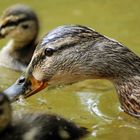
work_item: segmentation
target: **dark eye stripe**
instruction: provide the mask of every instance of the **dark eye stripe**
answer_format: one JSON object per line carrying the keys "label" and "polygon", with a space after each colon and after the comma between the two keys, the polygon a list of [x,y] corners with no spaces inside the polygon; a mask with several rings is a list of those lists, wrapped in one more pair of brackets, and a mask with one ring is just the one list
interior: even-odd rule
{"label": "dark eye stripe", "polygon": [[17,26],[19,23],[24,22],[30,20],[30,19],[26,17],[26,18],[19,19],[16,21],[9,21],[5,24],[1,26],[1,29],[9,26]]}
{"label": "dark eye stripe", "polygon": [[62,50],[72,47],[76,46],[78,43],[77,42],[73,42],[69,44],[64,44],[60,46],[57,50]]}

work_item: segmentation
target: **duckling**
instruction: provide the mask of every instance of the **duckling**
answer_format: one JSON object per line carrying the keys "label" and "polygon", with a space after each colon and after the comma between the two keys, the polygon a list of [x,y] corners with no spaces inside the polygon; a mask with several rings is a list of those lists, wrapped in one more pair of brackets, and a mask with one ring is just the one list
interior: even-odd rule
{"label": "duckling", "polygon": [[0,66],[1,66],[13,69],[18,71],[22,71],[26,68],[30,61],[36,46],[36,42],[38,34],[39,28],[39,21],[37,16],[35,12],[31,10],[28,6],[19,4],[15,4],[17,5],[14,5],[5,10],[0,20],[0,38],[9,38],[10,40],[5,47],[4,46],[0,52]]}
{"label": "duckling", "polygon": [[1,127],[0,135],[0,139],[3,140],[77,140],[87,135],[88,132],[86,128],[82,127],[80,127],[72,122],[56,115],[51,114],[35,113],[23,115],[22,117],[12,119],[12,115],[11,107],[10,103],[8,99],[4,94],[0,94],[0,129]]}
{"label": "duckling", "polygon": [[10,103],[8,99],[4,94],[0,94],[0,133],[11,123],[12,113],[11,107]]}
{"label": "duckling", "polygon": [[44,88],[51,85],[57,85],[77,82],[88,79],[106,79],[112,82],[116,89],[120,101],[121,107],[126,113],[135,117],[140,118],[140,57],[139,57],[129,49],[120,43],[101,34],[90,28],[84,26],[76,25],[65,25],[57,28],[45,35],[37,46],[32,59],[25,72],[12,86],[5,90],[5,94],[13,101],[17,99],[19,95],[23,95],[24,97],[28,97],[38,92]]}

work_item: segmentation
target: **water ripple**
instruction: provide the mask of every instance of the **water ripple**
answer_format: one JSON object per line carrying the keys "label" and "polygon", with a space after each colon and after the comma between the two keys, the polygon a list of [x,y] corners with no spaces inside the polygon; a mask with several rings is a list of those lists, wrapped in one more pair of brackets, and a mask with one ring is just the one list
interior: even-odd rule
{"label": "water ripple", "polygon": [[80,98],[82,104],[85,105],[85,106],[91,114],[96,116],[97,117],[105,121],[109,121],[108,122],[112,121],[113,118],[104,114],[100,111],[99,107],[98,107],[100,102],[99,97],[100,99],[101,94],[97,94],[92,92],[78,92],[77,94]]}

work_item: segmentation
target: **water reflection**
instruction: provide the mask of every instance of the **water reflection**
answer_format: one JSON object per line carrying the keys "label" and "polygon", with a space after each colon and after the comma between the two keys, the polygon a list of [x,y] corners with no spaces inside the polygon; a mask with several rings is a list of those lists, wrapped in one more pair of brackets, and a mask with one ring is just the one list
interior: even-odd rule
{"label": "water reflection", "polygon": [[103,120],[101,121],[105,121],[110,122],[113,118],[104,114],[103,115],[103,111],[102,113],[101,111],[98,106],[99,106],[100,100],[100,98],[101,94],[97,94],[89,92],[81,92],[77,93],[79,96],[82,104],[86,105],[85,106],[92,115],[97,115],[95,116],[99,118]]}

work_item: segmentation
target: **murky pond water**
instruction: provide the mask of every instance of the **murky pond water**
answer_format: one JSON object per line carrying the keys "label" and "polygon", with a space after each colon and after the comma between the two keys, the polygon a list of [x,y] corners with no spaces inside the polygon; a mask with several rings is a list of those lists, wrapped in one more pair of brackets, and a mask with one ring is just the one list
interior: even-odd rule
{"label": "murky pond water", "polygon": [[[53,113],[61,115],[83,126],[88,127],[91,132],[92,132],[86,140],[112,140],[116,139],[123,140],[138,140],[140,136],[140,120],[133,118],[126,114],[121,110],[119,106],[119,102],[114,88],[110,82],[103,80],[89,80],[81,82],[75,84],[51,89],[47,89],[31,97],[25,101],[13,103],[14,112],[19,115],[23,112],[37,111],[41,111]],[[40,18],[41,22],[41,28],[40,37],[48,31],[54,28],[59,25],[72,23],[85,25],[91,27],[104,34],[118,40],[127,46],[140,56],[140,32],[139,28],[140,22],[140,1],[138,0],[133,1],[133,0],[89,0],[49,0],[29,0],[21,0],[20,2],[26,4],[30,5],[38,14]],[[18,77],[21,73],[4,68],[0,68],[0,89],[2,90],[6,88],[14,82]],[[7,7],[11,5],[19,2],[18,0],[0,0],[0,13]],[[0,46],[4,46],[7,40],[0,40]]]}

